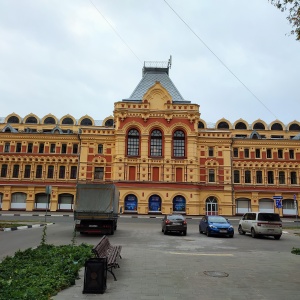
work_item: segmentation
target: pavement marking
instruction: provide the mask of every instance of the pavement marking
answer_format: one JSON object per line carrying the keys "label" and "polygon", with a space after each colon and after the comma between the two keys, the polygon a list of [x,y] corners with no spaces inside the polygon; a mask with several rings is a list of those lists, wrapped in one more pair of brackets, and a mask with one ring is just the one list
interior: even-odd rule
{"label": "pavement marking", "polygon": [[184,252],[186,253],[178,252],[167,252],[171,254],[182,255],[198,256],[229,256],[231,257],[235,255],[232,254],[224,254],[220,253],[222,254],[206,253],[188,253]]}

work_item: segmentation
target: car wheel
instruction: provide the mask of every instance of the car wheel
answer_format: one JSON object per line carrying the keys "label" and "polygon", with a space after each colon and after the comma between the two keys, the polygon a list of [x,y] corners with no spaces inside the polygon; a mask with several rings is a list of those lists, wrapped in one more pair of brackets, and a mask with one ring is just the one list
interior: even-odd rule
{"label": "car wheel", "polygon": [[199,226],[199,233],[202,234],[203,232]]}
{"label": "car wheel", "polygon": [[233,238],[235,236],[233,235],[229,235],[230,238]]}
{"label": "car wheel", "polygon": [[164,235],[168,234],[167,233],[167,229],[164,230]]}
{"label": "car wheel", "polygon": [[274,236],[275,240],[279,240],[281,237],[281,235],[276,235]]}
{"label": "car wheel", "polygon": [[161,231],[164,232],[164,231],[163,227]]}
{"label": "car wheel", "polygon": [[206,229],[206,233],[207,237],[210,237],[211,235],[208,229]]}
{"label": "car wheel", "polygon": [[245,231],[243,231],[241,225],[239,225],[238,230],[239,234],[241,235],[245,235]]}
{"label": "car wheel", "polygon": [[186,230],[182,232],[185,237],[187,233],[187,232]]}
{"label": "car wheel", "polygon": [[256,238],[257,236],[256,232],[255,232],[254,228],[251,228],[251,234],[252,238]]}

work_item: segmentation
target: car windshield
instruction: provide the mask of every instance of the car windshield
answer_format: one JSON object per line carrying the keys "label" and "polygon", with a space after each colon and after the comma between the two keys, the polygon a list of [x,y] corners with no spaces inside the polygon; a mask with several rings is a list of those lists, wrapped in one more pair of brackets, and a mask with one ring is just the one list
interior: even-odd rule
{"label": "car windshield", "polygon": [[167,219],[172,220],[184,220],[183,216],[177,215],[171,215],[167,217],[169,218]]}
{"label": "car windshield", "polygon": [[214,217],[209,217],[208,220],[209,222],[218,223],[227,223],[227,220],[225,218],[218,216],[212,216]]}
{"label": "car windshield", "polygon": [[258,220],[261,221],[281,221],[280,216],[278,214],[268,213],[259,213],[258,216]]}

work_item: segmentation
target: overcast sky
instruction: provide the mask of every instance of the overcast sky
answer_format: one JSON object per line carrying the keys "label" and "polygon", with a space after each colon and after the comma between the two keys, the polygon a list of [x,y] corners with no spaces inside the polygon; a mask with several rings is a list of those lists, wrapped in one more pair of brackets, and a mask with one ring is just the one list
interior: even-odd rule
{"label": "overcast sky", "polygon": [[[50,113],[59,118],[69,113],[77,119],[87,114],[96,120],[102,120],[113,114],[114,103],[129,97],[141,79],[144,61],[167,61],[172,54],[170,77],[184,99],[200,105],[201,118],[208,123],[215,123],[223,117],[233,123],[241,118],[250,123],[260,118],[269,124],[277,118],[285,124],[295,120],[300,121],[300,98],[299,94],[300,76],[300,42],[295,41],[295,36],[288,36],[291,29],[285,14],[274,7],[266,0],[166,0],[110,0],[0,0],[0,118],[14,112],[23,117],[32,112],[41,118]],[[178,13],[182,20],[174,13],[167,3]]]}

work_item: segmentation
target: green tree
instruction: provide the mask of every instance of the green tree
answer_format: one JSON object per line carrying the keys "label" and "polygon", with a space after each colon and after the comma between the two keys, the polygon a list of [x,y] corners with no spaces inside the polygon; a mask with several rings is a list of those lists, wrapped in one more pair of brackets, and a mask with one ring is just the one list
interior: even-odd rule
{"label": "green tree", "polygon": [[291,29],[291,34],[295,34],[296,36],[296,40],[300,41],[300,1],[298,0],[267,0],[272,4],[282,11],[283,12],[288,12],[288,14],[287,19],[294,29],[292,31]]}

